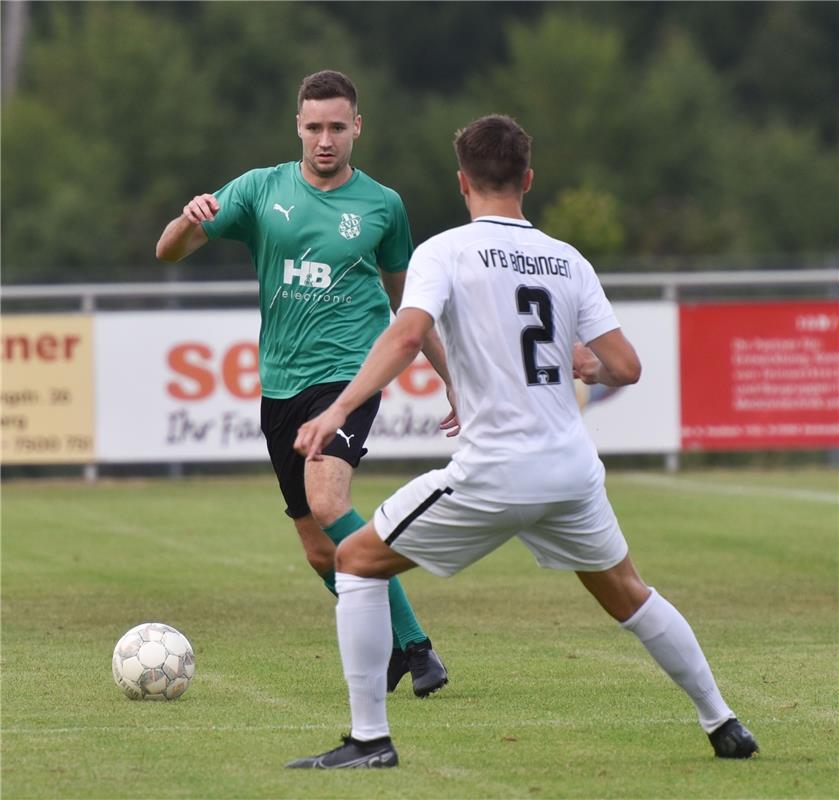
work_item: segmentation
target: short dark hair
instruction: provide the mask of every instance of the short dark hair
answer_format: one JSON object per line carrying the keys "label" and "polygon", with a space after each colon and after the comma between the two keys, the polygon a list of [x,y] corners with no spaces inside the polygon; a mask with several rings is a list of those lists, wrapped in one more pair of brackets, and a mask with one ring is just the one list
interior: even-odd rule
{"label": "short dark hair", "polygon": [[305,100],[322,100],[340,97],[347,99],[350,103],[355,113],[357,109],[357,91],[353,83],[347,76],[340,72],[332,70],[324,70],[311,74],[303,79],[298,94],[298,112]]}
{"label": "short dark hair", "polygon": [[525,174],[530,167],[531,145],[532,139],[514,119],[506,115],[492,114],[476,120],[455,134],[454,145],[460,167],[478,191],[495,192],[520,188]]}

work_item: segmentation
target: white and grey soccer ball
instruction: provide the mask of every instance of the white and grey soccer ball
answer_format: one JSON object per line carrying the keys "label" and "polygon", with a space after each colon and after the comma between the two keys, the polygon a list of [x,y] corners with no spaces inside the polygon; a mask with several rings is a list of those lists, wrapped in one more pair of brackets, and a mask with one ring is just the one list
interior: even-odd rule
{"label": "white and grey soccer ball", "polygon": [[175,628],[160,622],[148,622],[136,626],[125,633],[118,641],[113,652],[112,669],[114,680],[129,698],[136,700],[173,700],[183,694],[189,686],[195,672],[194,652],[187,638]]}

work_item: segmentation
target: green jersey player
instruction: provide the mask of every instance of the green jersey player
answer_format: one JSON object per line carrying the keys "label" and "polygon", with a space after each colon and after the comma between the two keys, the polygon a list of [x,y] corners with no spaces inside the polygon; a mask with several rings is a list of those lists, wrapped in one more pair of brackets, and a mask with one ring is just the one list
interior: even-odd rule
{"label": "green jersey player", "polygon": [[[344,74],[326,70],[304,78],[298,96],[297,132],[302,142],[302,160],[246,172],[214,193],[195,196],[165,229],[157,245],[158,259],[179,261],[213,238],[236,239],[247,245],[258,277],[261,318],[259,354],[262,391],[261,424],[279,485],[309,561],[334,594],[334,547],[365,522],[350,504],[351,473],[367,450],[363,446],[379,407],[380,393],[370,398],[339,430],[320,461],[307,463],[292,448],[298,427],[324,410],[356,374],[374,341],[389,323],[390,309],[398,309],[412,247],[408,218],[399,195],[349,164],[352,147],[362,128],[355,87]],[[415,694],[424,697],[447,683],[447,672],[418,621],[396,577],[388,584],[394,643],[387,684],[389,692],[409,670]],[[433,331],[425,340],[423,351],[448,387],[450,383],[441,343]],[[453,436],[459,428],[453,409],[440,426]]]}

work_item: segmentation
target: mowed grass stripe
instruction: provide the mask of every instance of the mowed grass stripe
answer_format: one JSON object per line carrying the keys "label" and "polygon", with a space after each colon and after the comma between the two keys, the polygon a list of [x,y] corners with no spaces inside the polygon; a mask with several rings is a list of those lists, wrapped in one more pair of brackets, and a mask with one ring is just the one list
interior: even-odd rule
{"label": "mowed grass stripe", "polygon": [[[313,730],[334,731],[334,726],[327,723],[294,725],[284,724],[240,725],[212,725],[204,727],[179,725],[160,725],[150,726],[145,729],[147,733],[186,733],[204,731],[255,733],[274,731],[299,732]],[[124,726],[79,726],[63,728],[3,728],[3,733],[13,735],[85,735],[92,732],[121,734],[126,732]],[[578,728],[579,724],[567,719],[517,719],[514,724],[519,728]],[[626,723],[637,728],[652,727],[661,724],[683,724],[694,719],[689,714],[681,717],[663,717],[640,720],[630,720]],[[415,722],[399,725],[403,732],[418,730],[436,730],[447,725],[438,721],[428,721],[423,723]],[[458,723],[458,727],[475,729],[496,728],[500,723],[483,721],[481,722]],[[592,727],[598,726],[600,722],[591,722]]]}
{"label": "mowed grass stripe", "polygon": [[626,473],[618,479],[636,484],[709,494],[730,495],[737,497],[765,498],[769,497],[839,505],[839,490],[833,492],[801,489],[780,486],[764,487],[727,483],[723,484],[668,475],[642,473]]}

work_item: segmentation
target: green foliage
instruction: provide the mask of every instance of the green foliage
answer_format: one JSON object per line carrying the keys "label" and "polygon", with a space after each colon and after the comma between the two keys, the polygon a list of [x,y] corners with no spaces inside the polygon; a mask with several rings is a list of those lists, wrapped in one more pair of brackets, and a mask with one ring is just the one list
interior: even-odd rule
{"label": "green foliage", "polygon": [[591,258],[619,253],[624,242],[624,233],[620,218],[618,203],[613,194],[587,187],[562,191],[553,204],[547,207],[543,213],[540,226],[546,233],[559,239],[570,242],[587,257]]}
{"label": "green foliage", "polygon": [[94,275],[106,280],[129,276],[154,253],[152,233],[170,212],[175,191],[198,175],[210,157],[213,107],[208,94],[193,77],[200,69],[200,60],[192,55],[178,31],[139,6],[127,4],[91,3],[81,11],[62,4],[51,5],[37,37],[33,37],[25,65],[26,86],[4,112],[3,167],[5,182],[3,258],[8,278],[31,280],[48,276],[59,268],[62,280],[81,280]]}
{"label": "green foliage", "polygon": [[[98,138],[91,141],[80,131],[65,127],[56,109],[27,97],[21,97],[13,102],[7,112],[15,121],[6,128],[3,145],[4,202],[3,248],[6,277],[33,282],[47,279],[69,281],[78,279],[78,268],[84,276],[86,264],[104,259],[117,250],[118,240],[112,212],[120,197],[112,179],[123,167],[118,151],[106,140]],[[18,166],[24,164],[29,168],[25,171]]]}
{"label": "green foliage", "polygon": [[781,122],[775,122],[757,131],[753,128],[739,128],[732,132],[726,159],[729,168],[725,171],[727,215],[740,215],[744,223],[738,227],[731,245],[741,252],[762,253],[807,251],[836,253],[839,242],[839,218],[837,214],[837,198],[839,194],[839,152],[821,149],[814,131],[797,129]]}
{"label": "green foliage", "polygon": [[557,191],[589,181],[607,189],[621,184],[625,178],[621,149],[611,146],[624,139],[626,132],[629,88],[620,38],[616,31],[596,27],[585,21],[566,16],[561,10],[546,12],[542,20],[533,25],[517,24],[510,29],[510,60],[494,67],[487,76],[476,76],[469,90],[482,101],[484,113],[501,111],[515,116],[534,138],[533,154],[536,179],[528,202],[538,208],[553,200]]}
{"label": "green foliage", "polygon": [[736,90],[746,108],[760,121],[780,120],[791,126],[799,125],[818,131],[822,139],[836,144],[839,133],[839,107],[835,101],[839,92],[839,69],[836,62],[836,48],[839,31],[839,9],[836,4],[811,2],[803,3],[778,2],[768,4],[765,13],[749,39],[733,72]]}
{"label": "green foliage", "polygon": [[691,41],[677,30],[666,37],[639,75],[633,105],[632,139],[626,153],[627,165],[633,177],[626,202],[629,209],[630,248],[640,254],[687,254],[725,252],[728,238],[727,220],[719,214],[720,197],[726,166],[722,158],[724,142],[731,127],[732,114],[721,82],[709,65],[696,50]]}
{"label": "green foliage", "polygon": [[[296,91],[302,76],[325,66],[345,70],[359,85],[364,128],[353,163],[398,190],[407,204],[417,242],[467,218],[453,178],[456,167],[450,141],[455,130],[482,113],[501,112],[516,116],[534,137],[536,180],[525,209],[532,220],[554,219],[559,205],[567,216],[586,204],[577,191],[612,198],[615,221],[598,232],[576,228],[590,253],[634,258],[693,257],[784,255],[792,259],[839,251],[838,71],[832,67],[839,44],[839,6],[814,3],[426,3],[31,3],[32,23],[21,66],[22,82],[16,94],[3,100],[3,279],[12,282],[138,279],[163,275],[152,254],[162,228],[194,194],[213,190],[248,169],[299,157],[294,122]],[[250,274],[246,250],[236,243],[215,243],[169,273],[190,277],[240,277]]]}

